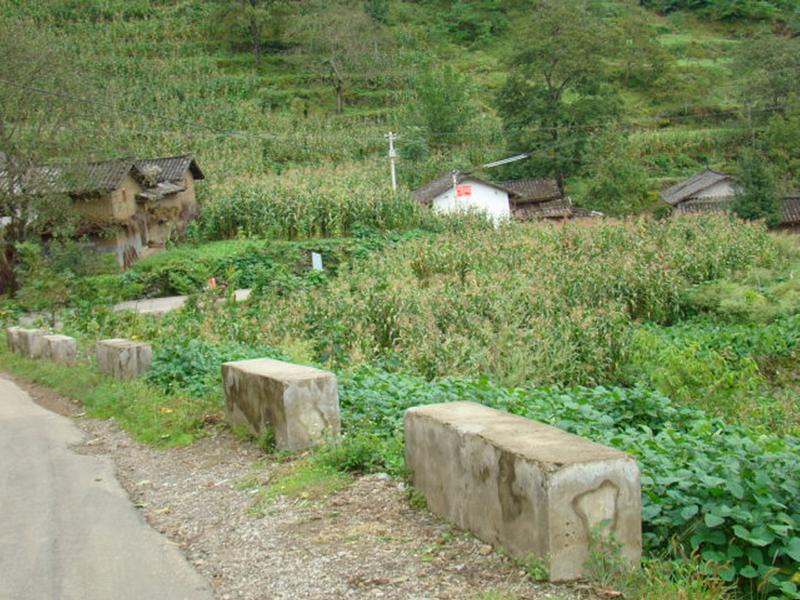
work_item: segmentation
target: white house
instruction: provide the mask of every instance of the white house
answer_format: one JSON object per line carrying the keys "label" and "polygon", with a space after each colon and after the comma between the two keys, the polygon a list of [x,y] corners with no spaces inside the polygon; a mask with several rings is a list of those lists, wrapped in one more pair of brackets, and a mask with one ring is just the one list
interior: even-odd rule
{"label": "white house", "polygon": [[517,196],[518,194],[500,185],[480,179],[472,175],[458,172],[444,174],[419,188],[413,192],[414,198],[421,203],[431,206],[437,212],[454,212],[474,210],[483,212],[497,224],[511,218],[511,204],[508,198]]}

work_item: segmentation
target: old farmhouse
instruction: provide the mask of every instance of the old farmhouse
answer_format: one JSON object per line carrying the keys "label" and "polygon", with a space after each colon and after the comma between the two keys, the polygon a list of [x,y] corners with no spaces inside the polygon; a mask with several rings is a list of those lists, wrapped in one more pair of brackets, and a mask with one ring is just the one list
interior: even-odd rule
{"label": "old farmhouse", "polygon": [[205,177],[193,157],[186,155],[145,159],[129,157],[90,163],[75,168],[41,167],[29,169],[22,177],[18,177],[16,186],[20,193],[41,195],[46,194],[66,195],[72,199],[74,208],[79,214],[78,235],[87,238],[97,250],[112,253],[120,267],[127,267],[144,254],[162,246],[174,233],[182,231],[188,221],[198,214],[198,206],[195,193],[195,181]]}
{"label": "old farmhouse", "polygon": [[516,220],[552,219],[569,219],[587,217],[597,217],[604,216],[599,212],[574,206],[570,198],[564,196],[555,178],[524,178],[524,179],[504,181],[500,184],[517,194],[510,198],[512,214]]}
{"label": "old farmhouse", "polygon": [[[663,200],[672,206],[674,212],[683,214],[692,213],[698,213],[731,210],[736,191],[735,179],[732,175],[709,169],[707,169],[662,191],[660,195]],[[784,196],[782,203],[782,221],[779,227],[789,229],[800,229],[800,192]]]}
{"label": "old farmhouse", "polygon": [[548,219],[563,219],[602,216],[599,212],[586,210],[573,206],[571,200],[563,195],[555,179],[547,178],[531,178],[495,183],[484,180],[467,173],[454,172],[445,174],[413,191],[413,195],[416,200],[438,212],[452,212],[473,210],[484,211],[495,223],[512,218],[519,220]]}
{"label": "old farmhouse", "polygon": [[700,173],[681,181],[661,192],[661,198],[673,207],[676,212],[685,213],[707,212],[717,210],[727,210],[734,198],[735,194],[734,180],[731,175],[710,169],[706,169]]}

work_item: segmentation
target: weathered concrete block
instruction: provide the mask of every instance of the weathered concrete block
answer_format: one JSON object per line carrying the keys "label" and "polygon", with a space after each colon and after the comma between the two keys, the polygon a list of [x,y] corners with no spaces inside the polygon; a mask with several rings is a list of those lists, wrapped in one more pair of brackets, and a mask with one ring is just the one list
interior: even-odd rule
{"label": "weathered concrete block", "polygon": [[621,545],[622,557],[637,565],[641,555],[641,504],[639,470],[632,456],[541,423],[469,402],[454,402],[410,408],[405,415],[406,462],[411,472],[413,485],[424,493],[431,511],[463,529],[470,530],[485,542],[503,547],[515,556],[525,557],[533,553],[547,562],[550,581],[574,580],[585,575],[591,535],[601,530],[603,536],[611,534]]}
{"label": "weathered concrete block", "polygon": [[22,329],[19,327],[13,326],[7,328],[6,332],[7,342],[8,349],[12,352],[19,352],[19,331]]}
{"label": "weathered concrete block", "polygon": [[96,347],[96,356],[98,369],[102,372],[121,379],[133,378],[141,374],[149,368],[152,361],[152,348],[147,344],[130,340],[117,338],[99,341]]}
{"label": "weathered concrete block", "polygon": [[44,356],[44,340],[45,332],[40,329],[13,328],[17,330],[10,335],[13,338],[14,350],[26,357],[31,358],[40,358]]}
{"label": "weathered concrete block", "polygon": [[75,339],[71,337],[63,335],[45,335],[43,338],[44,347],[43,356],[57,362],[67,363],[71,363],[76,360],[77,350],[77,343]]}
{"label": "weathered concrete block", "polygon": [[333,373],[313,368],[270,359],[255,359],[224,363],[222,367],[226,415],[230,423],[245,425],[254,435],[259,435],[267,426],[273,429],[277,448],[296,451],[321,443],[327,438],[338,435],[340,425],[337,382]]}

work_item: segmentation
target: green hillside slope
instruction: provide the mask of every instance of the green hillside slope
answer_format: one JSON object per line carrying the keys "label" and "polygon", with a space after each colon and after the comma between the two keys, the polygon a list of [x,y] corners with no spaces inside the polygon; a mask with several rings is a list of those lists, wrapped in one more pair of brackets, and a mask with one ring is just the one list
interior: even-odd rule
{"label": "green hillside slope", "polygon": [[[505,80],[508,57],[525,44],[526,32],[537,15],[527,2],[414,2],[403,0],[338,3],[346,10],[373,20],[375,53],[379,43],[388,58],[378,70],[352,70],[343,87],[343,112],[336,113],[335,89],[313,45],[326,35],[308,25],[319,18],[314,11],[336,3],[291,3],[270,17],[259,64],[235,25],[220,19],[220,3],[198,0],[52,0],[34,3],[6,0],[0,3],[0,19],[43,33],[67,55],[86,82],[84,95],[70,100],[84,107],[85,119],[78,126],[99,137],[92,153],[98,158],[121,154],[156,155],[194,152],[209,178],[203,195],[210,199],[242,186],[271,188],[273,178],[295,171],[294,181],[317,181],[321,186],[330,176],[354,192],[389,183],[384,132],[400,131],[400,182],[412,187],[445,168],[472,166],[514,150],[504,137],[494,101]],[[674,12],[662,15],[639,7],[637,2],[621,0],[595,3],[604,20],[616,28],[633,24],[633,33],[658,45],[670,67],[660,83],[646,86],[614,80],[623,103],[618,124],[647,173],[652,189],[705,165],[731,169],[739,146],[749,135],[743,125],[739,96],[742,75],[732,69],[732,55],[745,37],[764,25],[764,21],[712,20],[706,13]],[[448,138],[430,138],[421,152],[413,114],[415,82],[429,66],[452,65],[469,91],[470,124]],[[618,72],[622,73],[639,52],[638,41],[620,40]],[[569,180],[569,190],[580,197],[588,174],[583,171]],[[347,23],[341,33],[345,40],[361,34],[359,23]],[[361,45],[354,52],[370,53],[370,46]]]}

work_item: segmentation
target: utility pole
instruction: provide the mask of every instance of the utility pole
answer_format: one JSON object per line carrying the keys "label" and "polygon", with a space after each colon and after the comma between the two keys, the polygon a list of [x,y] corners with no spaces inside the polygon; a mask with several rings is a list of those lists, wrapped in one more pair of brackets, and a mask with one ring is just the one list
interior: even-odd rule
{"label": "utility pole", "polygon": [[395,193],[397,189],[396,176],[396,167],[395,165],[397,154],[394,144],[395,139],[397,138],[397,134],[390,131],[389,133],[383,136],[389,141],[389,154],[388,154],[390,161],[391,177],[392,189]]}

